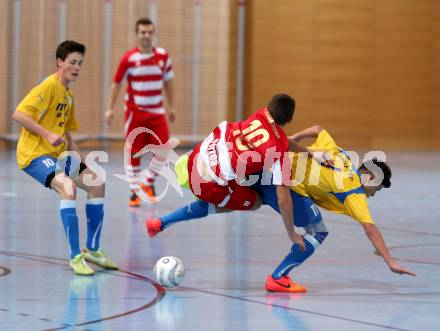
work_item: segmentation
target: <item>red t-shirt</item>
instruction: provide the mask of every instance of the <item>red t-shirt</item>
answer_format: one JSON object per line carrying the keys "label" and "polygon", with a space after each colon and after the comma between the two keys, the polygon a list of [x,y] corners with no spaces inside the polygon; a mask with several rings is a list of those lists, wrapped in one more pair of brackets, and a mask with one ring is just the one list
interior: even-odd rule
{"label": "red t-shirt", "polygon": [[114,82],[120,84],[126,79],[128,83],[125,99],[126,109],[144,111],[156,114],[164,114],[165,110],[163,106],[163,95],[162,91],[165,82],[173,78],[174,74],[172,68],[171,61],[166,50],[155,46],[150,54],[141,53],[138,48],[134,48],[125,53],[121,59],[118,68],[114,77]]}
{"label": "red t-shirt", "polygon": [[263,107],[248,118],[242,121],[233,123],[223,122],[217,127],[213,131],[200,145],[200,156],[207,166],[210,176],[220,184],[230,180],[241,179],[248,175],[253,174],[272,167],[278,160],[282,166],[284,157],[288,151],[288,141],[286,135],[279,125],[276,124],[267,109]]}

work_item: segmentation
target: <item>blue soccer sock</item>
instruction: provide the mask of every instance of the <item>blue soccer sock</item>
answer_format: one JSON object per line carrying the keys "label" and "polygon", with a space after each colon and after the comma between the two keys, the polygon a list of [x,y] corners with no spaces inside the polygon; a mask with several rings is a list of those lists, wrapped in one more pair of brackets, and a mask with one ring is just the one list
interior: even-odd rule
{"label": "blue soccer sock", "polygon": [[324,240],[329,232],[317,232],[312,236],[311,234],[307,234],[303,235],[304,242],[306,247],[305,251],[300,250],[298,244],[293,244],[290,252],[284,259],[271,275],[273,279],[278,279],[289,274],[289,273],[294,267],[298,266],[311,256]]}
{"label": "blue soccer sock", "polygon": [[176,223],[189,220],[205,217],[209,214],[210,208],[210,204],[204,201],[198,200],[190,204],[180,208],[164,216],[160,217],[162,224],[162,230],[169,226]]}
{"label": "blue soccer sock", "polygon": [[79,242],[79,235],[78,218],[76,212],[76,200],[60,200],[60,214],[68,242],[70,250],[70,258],[72,259],[77,255],[81,253]]}
{"label": "blue soccer sock", "polygon": [[104,198],[94,198],[92,199],[88,199],[86,205],[87,229],[87,249],[94,251],[98,250],[100,247],[100,243],[99,243],[103,221],[104,213]]}

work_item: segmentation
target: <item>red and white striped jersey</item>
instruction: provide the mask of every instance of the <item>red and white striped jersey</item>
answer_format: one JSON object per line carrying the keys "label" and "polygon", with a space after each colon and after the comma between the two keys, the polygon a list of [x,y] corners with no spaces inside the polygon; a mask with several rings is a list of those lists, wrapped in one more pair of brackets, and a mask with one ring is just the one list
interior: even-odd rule
{"label": "red and white striped jersey", "polygon": [[[260,172],[268,168],[273,168],[274,164],[278,162],[281,166],[288,151],[288,141],[286,135],[279,125],[276,124],[267,109],[263,108],[256,112],[244,121],[236,122],[222,122],[213,131],[200,145],[200,156],[206,165],[209,174],[218,184],[223,185],[228,181],[237,179],[239,180],[248,175]],[[277,168],[281,171],[281,167]]]}
{"label": "red and white striped jersey", "polygon": [[172,68],[171,61],[166,50],[155,46],[152,53],[147,54],[143,53],[136,47],[130,50],[123,55],[120,61],[118,68],[114,77],[114,82],[120,84],[126,79],[128,83],[125,98],[126,109],[144,111],[156,114],[164,114],[165,110],[163,104],[163,94],[162,92],[165,82],[173,78],[174,74]]}

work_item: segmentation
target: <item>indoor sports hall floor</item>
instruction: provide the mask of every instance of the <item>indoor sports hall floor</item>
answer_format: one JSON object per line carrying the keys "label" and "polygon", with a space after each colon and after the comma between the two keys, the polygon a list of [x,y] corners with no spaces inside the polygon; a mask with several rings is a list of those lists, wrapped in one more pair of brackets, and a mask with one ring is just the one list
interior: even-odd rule
{"label": "indoor sports hall floor", "polygon": [[[392,189],[380,191],[370,202],[373,215],[381,229],[394,257],[403,265],[417,272],[417,277],[402,276],[391,273],[381,258],[377,257],[359,225],[345,217],[323,213],[331,234],[312,258],[293,273],[294,279],[308,287],[309,292],[303,295],[271,294],[264,291],[264,279],[287,253],[290,245],[279,216],[266,207],[257,212],[213,216],[204,220],[178,224],[152,240],[146,236],[144,220],[152,215],[161,215],[192,200],[189,194],[180,197],[170,188],[167,197],[156,206],[146,205],[139,209],[127,208],[128,190],[125,183],[112,174],[123,173],[122,154],[111,152],[105,168],[108,176],[106,214],[101,247],[122,267],[118,272],[98,271],[94,277],[75,276],[67,265],[67,245],[58,214],[58,200],[55,194],[42,188],[31,178],[16,169],[14,151],[1,151],[0,160],[0,331],[23,330],[250,330],[440,330],[440,212],[438,198],[440,190],[440,154],[389,153],[388,160],[394,169]],[[174,255],[182,259],[186,268],[186,277],[180,288],[165,290],[151,280],[154,261],[165,255]],[[78,211],[83,242],[85,237],[84,207],[82,202]],[[80,201],[84,202],[86,195],[80,194]]]}

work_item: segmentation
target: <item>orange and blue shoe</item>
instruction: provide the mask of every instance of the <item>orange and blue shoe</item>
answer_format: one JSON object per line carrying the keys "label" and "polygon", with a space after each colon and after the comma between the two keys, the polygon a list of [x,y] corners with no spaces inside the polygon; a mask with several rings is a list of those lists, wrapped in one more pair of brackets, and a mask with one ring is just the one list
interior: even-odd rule
{"label": "orange and blue shoe", "polygon": [[268,275],[266,279],[265,287],[267,291],[274,292],[280,292],[299,293],[303,293],[307,292],[307,289],[303,286],[292,281],[292,280],[289,276],[285,276],[279,279],[275,279],[270,275]]}
{"label": "orange and blue shoe", "polygon": [[134,191],[132,191],[132,193],[130,197],[129,198],[129,206],[132,207],[139,207],[141,204],[141,199],[138,197]]}
{"label": "orange and blue shoe", "polygon": [[157,199],[155,191],[154,185],[146,185],[142,183],[140,184],[141,188],[146,195],[148,199],[151,203],[157,203],[158,200]]}
{"label": "orange and blue shoe", "polygon": [[146,226],[149,237],[153,238],[155,236],[162,231],[162,223],[160,219],[156,218],[151,218],[146,221]]}

